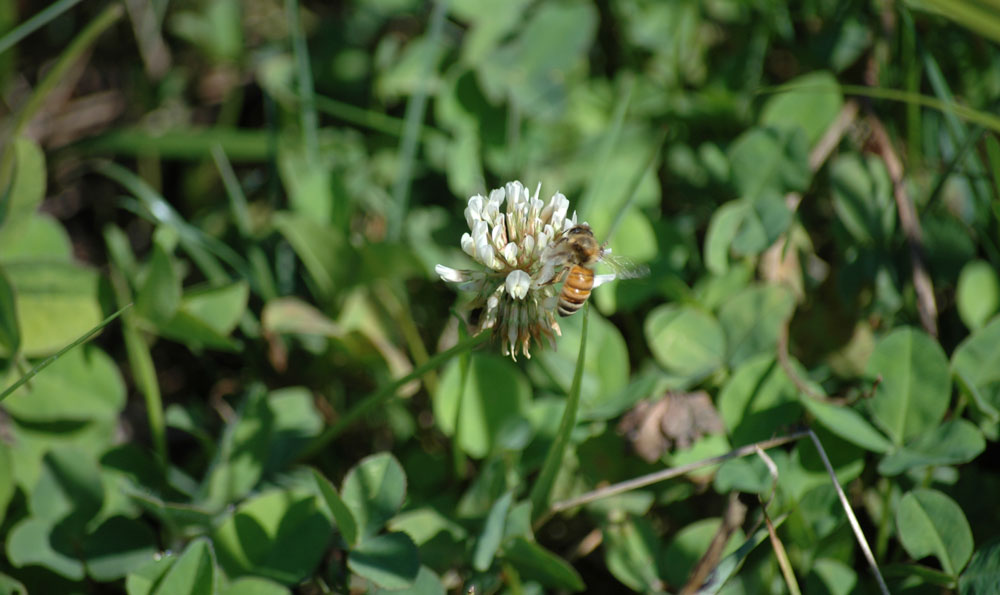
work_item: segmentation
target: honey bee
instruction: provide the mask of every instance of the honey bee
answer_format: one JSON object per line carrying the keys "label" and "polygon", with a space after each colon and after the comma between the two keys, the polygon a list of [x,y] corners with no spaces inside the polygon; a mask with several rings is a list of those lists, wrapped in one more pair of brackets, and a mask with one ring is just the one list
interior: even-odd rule
{"label": "honey bee", "polygon": [[[562,272],[556,276],[553,271],[550,283],[564,281],[558,302],[558,315],[565,317],[576,313],[588,299],[593,289],[601,284],[614,279],[638,278],[647,274],[648,268],[610,254],[610,250],[598,243],[589,225],[584,223],[571,228],[550,246],[545,257],[547,267],[553,270],[562,266]],[[598,262],[606,264],[614,273],[607,275],[595,275],[595,269]]]}

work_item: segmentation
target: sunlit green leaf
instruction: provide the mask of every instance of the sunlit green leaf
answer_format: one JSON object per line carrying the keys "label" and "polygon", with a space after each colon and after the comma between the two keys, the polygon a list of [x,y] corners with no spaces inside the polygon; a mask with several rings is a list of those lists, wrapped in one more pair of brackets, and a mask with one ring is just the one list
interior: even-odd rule
{"label": "sunlit green leaf", "polygon": [[0,245],[4,242],[5,237],[9,242],[23,237],[24,231],[23,223],[38,207],[44,197],[46,186],[46,169],[45,156],[36,142],[26,137],[17,137],[8,147],[14,151],[13,158],[14,175],[11,180],[0,180],[3,192],[0,192]]}
{"label": "sunlit green leaf", "polygon": [[221,566],[230,577],[249,575],[264,576],[286,585],[297,584],[315,570],[331,537],[332,526],[327,517],[318,510],[318,504],[312,494],[271,490],[249,499],[230,514],[212,534],[212,540]]}
{"label": "sunlit green leaf", "polygon": [[193,595],[210,595],[216,592],[218,579],[216,574],[215,559],[212,544],[208,539],[198,538],[187,545],[183,552],[177,558],[166,572],[153,591],[154,595],[166,595],[172,593],[187,593]]}
{"label": "sunlit green leaf", "polygon": [[817,71],[793,79],[785,84],[793,89],[776,95],[768,100],[761,113],[761,123],[778,127],[799,127],[805,131],[809,144],[814,145],[837,115],[843,103],[843,97],[836,79],[829,72]]}
{"label": "sunlit green leaf", "polygon": [[179,306],[181,298],[181,281],[174,268],[171,255],[158,243],[154,243],[152,255],[144,280],[136,295],[136,312],[154,322],[162,323],[171,319]]}
{"label": "sunlit green leaf", "polygon": [[948,496],[935,490],[925,489],[916,489],[905,494],[900,502],[896,515],[896,521],[901,541],[908,554],[916,560],[932,555],[936,557],[946,573],[957,576],[971,557],[973,549],[972,533],[968,522],[960,507]]}
{"label": "sunlit green leaf", "polygon": [[690,306],[663,305],[655,309],[647,316],[645,324],[645,336],[651,350],[659,363],[671,373],[692,378],[696,380],[709,375],[723,364],[726,346],[722,328],[712,315]]}
{"label": "sunlit green leaf", "polygon": [[889,454],[878,465],[879,472],[885,475],[896,475],[914,467],[934,465],[954,465],[971,461],[985,450],[986,443],[980,430],[972,423],[963,419],[954,419],[946,421],[936,428],[926,432],[904,445],[898,450]]}
{"label": "sunlit green leaf", "polygon": [[313,474],[318,488],[334,519],[340,532],[348,545],[355,545],[358,537],[357,533],[358,529],[356,522],[350,510],[330,482],[318,472],[314,470]]}
{"label": "sunlit green leaf", "polygon": [[795,307],[795,299],[792,292],[779,285],[751,286],[726,301],[719,310],[718,318],[726,337],[727,345],[727,359],[730,367],[734,367],[760,353],[775,353],[779,328],[791,315]]}
{"label": "sunlit green leaf", "polygon": [[358,527],[360,537],[364,539],[378,532],[384,525],[386,521],[398,512],[406,493],[406,478],[402,467],[390,453],[380,453],[365,458],[349,471],[343,482],[341,497],[352,513]]}
{"label": "sunlit green leaf", "polygon": [[29,357],[48,355],[60,349],[99,324],[103,317],[98,301],[99,279],[95,271],[68,263],[19,261],[5,266],[5,271],[16,295],[16,308],[22,340],[22,351]]}
{"label": "sunlit green leaf", "polygon": [[767,354],[761,354],[738,366],[719,394],[717,400],[718,411],[735,445],[741,445],[769,438],[780,428],[795,421],[802,414],[798,396],[798,390],[773,357]]}
{"label": "sunlit green leaf", "polygon": [[956,291],[956,297],[958,312],[966,326],[973,330],[981,328],[992,315],[1000,309],[1000,280],[994,267],[985,261],[979,260],[965,264],[962,270]]}
{"label": "sunlit green leaf", "polygon": [[892,444],[867,421],[864,416],[851,407],[833,405],[802,395],[801,402],[826,428],[840,437],[866,449],[876,452],[883,453],[887,452],[892,448]]}
{"label": "sunlit green leaf", "polygon": [[897,445],[936,426],[947,410],[951,391],[951,384],[947,360],[941,347],[930,337],[921,331],[913,328],[903,327],[894,331],[878,342],[868,364],[868,373],[870,377],[882,376],[873,398],[869,401],[874,419]]}
{"label": "sunlit green leaf", "polygon": [[500,430],[509,419],[526,416],[527,408],[531,398],[531,389],[523,374],[509,361],[498,357],[473,353],[470,360],[469,371],[465,386],[461,386],[461,375],[457,361],[446,367],[434,400],[435,423],[448,435],[455,435],[455,418],[461,398],[461,419],[457,421],[463,427],[459,433],[459,444],[470,456],[483,457],[491,451]]}
{"label": "sunlit green leaf", "polygon": [[126,402],[125,385],[112,359],[100,349],[91,346],[70,350],[31,381],[30,386],[22,386],[4,401],[4,409],[19,419],[36,422],[50,422],[76,420],[112,419],[120,413]]}
{"label": "sunlit green leaf", "polygon": [[481,572],[487,570],[492,563],[495,555],[500,545],[504,532],[504,523],[513,498],[513,492],[508,492],[495,502],[487,517],[482,531],[477,542],[475,551],[473,555],[473,566]]}

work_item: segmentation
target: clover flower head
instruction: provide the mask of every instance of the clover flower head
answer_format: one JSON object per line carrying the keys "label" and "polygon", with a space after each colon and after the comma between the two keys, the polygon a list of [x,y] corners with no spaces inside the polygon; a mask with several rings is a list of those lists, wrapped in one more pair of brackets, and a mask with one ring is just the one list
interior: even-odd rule
{"label": "clover flower head", "polygon": [[567,218],[569,200],[558,191],[546,203],[539,199],[540,183],[533,195],[517,180],[491,191],[487,197],[477,195],[470,198],[464,215],[470,229],[461,238],[461,248],[482,267],[476,270],[458,270],[439,264],[434,268],[442,280],[458,284],[459,288],[476,293],[471,305],[474,311],[481,309],[476,334],[490,329],[501,343],[504,354],[515,359],[518,348],[529,359],[531,339],[540,342],[543,336],[554,347],[554,335],[561,334],[555,315],[560,287],[554,283],[565,263],[553,261],[547,248],[567,230],[576,224],[576,212]]}

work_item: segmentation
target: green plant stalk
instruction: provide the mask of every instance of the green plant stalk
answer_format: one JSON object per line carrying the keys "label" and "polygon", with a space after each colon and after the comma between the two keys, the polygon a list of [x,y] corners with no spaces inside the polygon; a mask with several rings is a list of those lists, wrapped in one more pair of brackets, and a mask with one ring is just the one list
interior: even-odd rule
{"label": "green plant stalk", "polygon": [[[423,69],[423,75],[418,83],[416,90],[407,103],[404,119],[404,128],[399,150],[399,169],[392,192],[393,204],[389,212],[387,238],[393,242],[399,241],[402,235],[403,225],[408,209],[409,193],[416,155],[429,92],[426,80],[431,76],[433,51]],[[448,6],[448,0],[437,0],[431,13],[428,37],[430,44],[436,45],[441,37]]]}
{"label": "green plant stalk", "polygon": [[611,160],[614,150],[618,143],[631,100],[634,82],[631,76],[625,76],[622,81],[618,100],[611,121],[611,125],[605,135],[600,151],[600,156],[597,162],[601,166],[595,167],[589,179],[584,193],[579,202],[578,210],[585,219],[587,214],[593,214],[593,204],[596,192],[606,176],[606,164]]}
{"label": "green plant stalk", "polygon": [[217,145],[212,148],[212,154],[229,199],[234,222],[241,237],[250,244],[247,248],[248,265],[263,299],[268,300],[276,298],[278,294],[272,274],[267,265],[267,259],[260,246],[253,240],[249,211],[248,202],[232,167],[226,155],[221,146]]}
{"label": "green plant stalk", "polygon": [[225,243],[189,223],[161,196],[144,181],[132,172],[117,164],[111,162],[99,161],[93,166],[94,170],[117,182],[129,191],[137,199],[132,211],[158,225],[166,225],[173,228],[177,231],[181,245],[211,282],[217,286],[227,283],[231,280],[216,258],[223,260],[238,273],[238,276],[248,280],[255,291],[259,291],[255,279],[242,256]]}
{"label": "green plant stalk", "polygon": [[153,152],[166,159],[201,160],[210,157],[212,148],[220,144],[229,159],[239,162],[265,162],[273,157],[275,150],[269,143],[269,135],[264,131],[235,128],[212,127],[172,130],[159,134],[137,128],[129,128],[110,132],[78,142],[66,150],[78,150],[90,153],[135,156]]}
{"label": "green plant stalk", "polygon": [[792,595],[801,595],[801,591],[799,587],[785,549],[782,543],[776,534],[776,530],[766,510],[763,510],[764,519],[768,530],[768,534],[780,569],[789,593]]}
{"label": "green plant stalk", "polygon": [[123,321],[123,335],[130,367],[133,372],[137,385],[144,398],[147,412],[147,418],[154,450],[160,461],[165,464],[168,460],[165,433],[165,416],[163,411],[162,400],[156,375],[155,366],[148,346],[143,339],[132,317],[126,317]]}
{"label": "green plant stalk", "polygon": [[298,4],[297,0],[286,0],[285,4],[288,24],[291,37],[300,102],[300,114],[303,137],[307,156],[310,163],[314,164],[318,163],[318,116],[316,110],[315,98],[307,44],[302,30]]}
{"label": "green plant stalk", "polygon": [[123,5],[117,3],[110,4],[81,31],[63,52],[52,68],[47,72],[26,103],[19,112],[16,118],[12,136],[15,138],[21,134],[25,126],[29,123],[48,97],[49,93],[65,80],[67,74],[77,61],[96,41],[99,36],[116,22],[124,13]]}
{"label": "green plant stalk", "polygon": [[56,353],[50,356],[35,366],[15,382],[0,393],[0,403],[32,378],[72,349],[88,341],[101,330],[111,322],[121,315],[133,305],[129,303],[124,306],[104,319],[96,326],[82,335],[74,341],[61,349]]}
{"label": "green plant stalk", "polygon": [[881,513],[878,523],[875,547],[875,554],[878,559],[884,559],[886,554],[891,533],[891,496],[892,492],[890,483],[887,478],[883,477],[878,480],[877,489],[882,500]]}
{"label": "green plant stalk", "polygon": [[581,342],[575,371],[561,422],[554,441],[547,454],[539,476],[530,493],[533,520],[536,521],[547,514],[552,491],[558,472],[562,465],[569,442],[572,431],[576,424],[580,398],[582,377],[585,359],[590,306],[588,301],[584,308],[581,335]]}
{"label": "green plant stalk", "polygon": [[659,161],[662,148],[666,140],[668,132],[665,129],[661,134],[656,145],[653,150],[648,161],[631,179],[626,201],[618,211],[607,232],[604,238],[604,243],[609,242],[623,221],[626,214],[633,203],[637,194],[642,181],[647,174],[654,169]]}
{"label": "green plant stalk", "polygon": [[59,0],[39,12],[35,15],[12,30],[0,39],[0,54],[5,52],[30,34],[42,27],[73,7],[82,0]]}
{"label": "green plant stalk", "polygon": [[[905,84],[907,92],[917,94],[920,89],[921,74],[920,62],[918,55],[915,26],[908,10],[904,4],[901,9],[903,19],[902,30],[902,48],[901,52],[905,61]],[[907,145],[909,151],[908,162],[911,167],[915,167],[921,161],[922,153],[922,126],[920,106],[915,104],[906,104]]]}
{"label": "green plant stalk", "polygon": [[399,388],[411,381],[420,377],[430,370],[435,369],[455,355],[468,351],[488,340],[492,336],[488,333],[482,333],[459,343],[447,350],[435,355],[403,377],[387,385],[365,398],[350,409],[335,423],[326,429],[304,452],[300,459],[307,458],[317,453],[324,448],[347,428],[375,408],[382,405],[396,394]]}
{"label": "green plant stalk", "polygon": [[[145,401],[150,434],[155,452],[160,462],[165,465],[168,461],[165,434],[165,417],[155,368],[149,348],[138,329],[134,316],[128,315],[123,318],[122,330],[128,362],[136,384]],[[110,271],[110,279],[117,303],[131,303],[131,293],[121,268],[117,262],[113,262]],[[109,250],[110,254],[114,255],[115,251]]]}
{"label": "green plant stalk", "polygon": [[[405,127],[405,122],[402,118],[398,118],[385,114],[362,108],[321,95],[316,94],[315,98],[316,106],[318,111],[342,120],[349,123],[391,136],[401,137]],[[444,140],[447,136],[443,132],[429,125],[421,125],[421,135],[425,137],[437,136]],[[299,102],[302,98],[296,98]]]}
{"label": "green plant stalk", "polygon": [[[378,281],[373,285],[372,292],[382,304],[397,326],[406,342],[412,359],[415,365],[419,366],[424,364],[430,358],[407,304],[402,301],[386,282]],[[432,394],[436,393],[437,387],[437,375],[431,370],[422,379],[427,390]],[[404,289],[403,300],[407,299]]]}
{"label": "green plant stalk", "polygon": [[[461,419],[464,400],[466,392],[468,373],[471,359],[470,352],[466,351],[460,355],[459,364],[460,372],[459,391],[454,420],[454,430],[452,450],[455,478],[464,479],[466,459],[461,448],[462,428]],[[467,340],[467,334],[461,321],[458,322],[459,343]]]}
{"label": "green plant stalk", "polygon": [[991,39],[996,42],[1000,42],[1000,20],[997,16],[996,7],[979,7],[977,2],[959,2],[940,0],[924,0],[927,6],[932,7],[934,12],[966,28]]}
{"label": "green plant stalk", "polygon": [[[955,103],[954,96],[946,78],[933,54],[928,51],[921,51],[928,82],[935,95],[940,99],[948,103]],[[988,204],[991,199],[986,188],[977,178],[984,174],[984,168],[977,153],[973,152],[967,165],[969,176],[969,186],[979,204]],[[960,146],[967,140],[969,132],[956,114],[945,113],[946,128],[956,146]]]}

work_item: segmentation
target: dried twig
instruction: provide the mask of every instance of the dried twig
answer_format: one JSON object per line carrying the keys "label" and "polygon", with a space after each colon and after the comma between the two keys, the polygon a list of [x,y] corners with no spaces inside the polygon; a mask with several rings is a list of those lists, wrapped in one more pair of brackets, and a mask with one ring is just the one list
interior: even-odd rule
{"label": "dried twig", "polygon": [[820,441],[813,431],[809,428],[806,432],[812,440],[827,471],[847,516],[850,525],[878,584],[881,592],[885,595],[889,595],[889,591],[876,563],[874,556],[868,544],[858,521],[837,478],[831,463]]}
{"label": "dried twig", "polygon": [[932,283],[925,264],[921,229],[916,211],[905,185],[902,164],[881,121],[873,114],[869,114],[868,123],[871,130],[871,141],[885,164],[894,188],[894,196],[901,225],[908,244],[911,258],[913,283],[917,298],[918,311],[922,326],[932,336],[937,337],[937,310]]}
{"label": "dried twig", "polygon": [[727,509],[722,522],[705,553],[692,570],[688,580],[679,593],[685,595],[697,593],[711,573],[718,565],[726,545],[737,528],[741,526],[745,518],[747,507],[741,503],[736,492],[731,492],[729,499]]}
{"label": "dried twig", "polygon": [[756,452],[758,448],[763,449],[769,449],[795,441],[807,435],[808,431],[798,431],[787,435],[744,446],[733,450],[725,454],[700,460],[684,465],[663,470],[600,488],[570,499],[554,503],[548,512],[552,514],[615,495],[643,487],[692,472],[703,467],[719,464],[731,459],[747,456]]}

